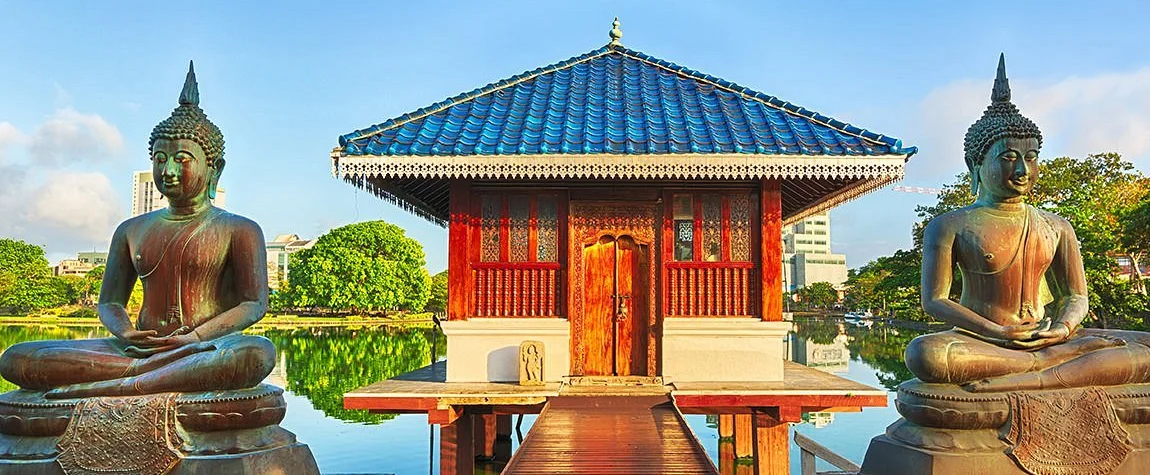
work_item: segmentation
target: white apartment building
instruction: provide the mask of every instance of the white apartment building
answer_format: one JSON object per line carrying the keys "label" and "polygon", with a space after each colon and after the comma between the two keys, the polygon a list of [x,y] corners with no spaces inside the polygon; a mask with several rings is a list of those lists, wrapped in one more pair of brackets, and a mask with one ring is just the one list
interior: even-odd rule
{"label": "white apartment building", "polygon": [[[153,176],[150,170],[133,172],[132,217],[167,207],[167,200],[156,187],[153,181]],[[226,204],[226,190],[222,187],[218,187],[213,205],[217,207],[224,208]]]}
{"label": "white apartment building", "polygon": [[828,214],[817,214],[809,217],[798,223],[783,230],[783,291],[791,292],[816,282],[829,282],[839,290],[847,278],[847,269],[845,255],[831,252],[830,220]]}
{"label": "white apartment building", "polygon": [[312,247],[317,241],[301,239],[297,234],[282,234],[276,236],[273,240],[265,243],[267,253],[268,285],[270,289],[278,290],[282,280],[287,280],[289,272],[290,254]]}

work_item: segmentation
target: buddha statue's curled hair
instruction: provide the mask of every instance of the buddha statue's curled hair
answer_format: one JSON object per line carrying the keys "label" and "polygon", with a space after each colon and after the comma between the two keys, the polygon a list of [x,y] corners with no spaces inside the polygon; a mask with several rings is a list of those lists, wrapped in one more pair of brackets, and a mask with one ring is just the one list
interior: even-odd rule
{"label": "buddha statue's curled hair", "polygon": [[1042,141],[1041,132],[1035,123],[1021,114],[1014,104],[1010,102],[1010,90],[1005,71],[1004,56],[1000,56],[997,74],[991,96],[991,103],[980,118],[967,131],[964,142],[965,162],[972,172],[982,161],[984,156],[995,142],[1004,138],[1036,138],[1040,148]]}
{"label": "buddha statue's curled hair", "polygon": [[204,150],[208,164],[213,164],[217,159],[222,158],[224,150],[224,141],[222,133],[218,127],[209,120],[199,105],[199,95],[193,66],[190,62],[185,83],[180,95],[178,107],[172,112],[171,116],[156,125],[151,133],[149,141],[149,155],[152,145],[158,139],[191,139],[201,146]]}

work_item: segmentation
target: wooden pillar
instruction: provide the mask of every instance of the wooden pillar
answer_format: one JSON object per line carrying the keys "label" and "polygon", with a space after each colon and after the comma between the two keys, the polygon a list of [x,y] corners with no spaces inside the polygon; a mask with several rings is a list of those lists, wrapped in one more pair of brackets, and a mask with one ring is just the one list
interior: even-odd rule
{"label": "wooden pillar", "polygon": [[768,413],[755,411],[754,416],[754,426],[755,450],[754,459],[758,475],[789,475],[789,423]]}
{"label": "wooden pillar", "polygon": [[472,276],[470,266],[471,225],[472,221],[471,190],[470,182],[466,180],[452,180],[450,186],[450,201],[448,262],[448,320],[466,320],[470,315],[472,287]]}
{"label": "wooden pillar", "polygon": [[496,438],[496,416],[493,414],[480,414],[474,416],[473,433],[474,452],[475,456],[487,460],[493,460]]}
{"label": "wooden pillar", "polygon": [[719,459],[717,463],[720,475],[735,475],[735,469],[736,461],[734,445],[733,441],[720,439],[718,449]]}
{"label": "wooden pillar", "polygon": [[753,422],[751,414],[736,414],[733,416],[734,426],[734,436],[735,458],[748,458],[754,456],[754,447]]}
{"label": "wooden pillar", "polygon": [[512,416],[508,414],[495,415],[496,424],[494,452],[493,456],[495,461],[505,463],[509,462],[512,455]]}
{"label": "wooden pillar", "polygon": [[734,435],[733,421],[735,417],[731,414],[720,414],[718,424],[718,432],[720,439],[728,438],[732,438]]}
{"label": "wooden pillar", "polygon": [[761,260],[761,318],[765,321],[782,321],[783,304],[782,299],[782,210],[781,179],[762,179],[760,192],[761,208],[760,256]]}
{"label": "wooden pillar", "polygon": [[472,415],[464,413],[449,424],[440,424],[440,475],[473,475],[475,463],[473,436],[473,426]]}

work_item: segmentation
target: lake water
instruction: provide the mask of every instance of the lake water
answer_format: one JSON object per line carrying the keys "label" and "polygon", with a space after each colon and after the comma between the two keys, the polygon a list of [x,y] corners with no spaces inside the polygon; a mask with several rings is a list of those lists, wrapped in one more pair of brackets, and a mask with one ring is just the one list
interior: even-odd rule
{"label": "lake water", "polygon": [[[423,415],[379,415],[342,409],[343,393],[429,364],[433,351],[441,358],[445,349],[445,339],[430,328],[374,327],[357,328],[319,327],[287,330],[273,329],[251,331],[272,339],[279,351],[279,363],[267,382],[285,388],[289,412],[281,425],[309,445],[323,474],[433,474],[438,473],[438,432]],[[791,339],[797,360],[870,386],[891,389],[910,375],[902,361],[902,351],[915,333],[900,329],[880,327],[861,329],[835,322],[800,322]],[[864,409],[861,413],[807,414],[803,423],[793,424],[792,428],[860,464],[870,439],[899,417],[893,407],[893,392],[888,407]],[[0,328],[0,349],[26,340],[91,338],[108,336],[100,327],[80,328],[8,326]],[[687,415],[688,422],[713,460],[718,460],[718,432],[713,420],[701,415]],[[799,474],[798,449],[791,447],[791,472]],[[526,435],[535,416],[524,416],[520,430]],[[476,473],[497,473],[497,467],[480,466]],[[10,384],[0,380],[0,390],[14,389]],[[831,470],[830,465],[820,465],[820,470]],[[519,443],[513,435],[513,448]]]}

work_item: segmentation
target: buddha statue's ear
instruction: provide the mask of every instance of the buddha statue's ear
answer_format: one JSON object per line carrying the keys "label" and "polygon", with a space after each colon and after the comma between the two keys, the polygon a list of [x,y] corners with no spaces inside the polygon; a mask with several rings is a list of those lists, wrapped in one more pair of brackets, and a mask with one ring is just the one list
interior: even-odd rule
{"label": "buddha statue's ear", "polygon": [[214,200],[216,197],[217,186],[223,170],[226,163],[224,159],[220,158],[214,161],[212,167],[212,173],[209,184],[208,195],[209,199]]}
{"label": "buddha statue's ear", "polygon": [[970,171],[971,179],[970,177],[971,187],[971,194],[977,197],[979,188],[980,182],[979,174],[980,166],[976,166]]}

